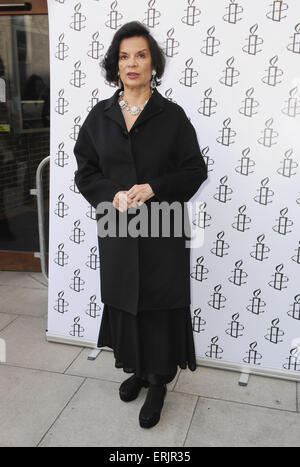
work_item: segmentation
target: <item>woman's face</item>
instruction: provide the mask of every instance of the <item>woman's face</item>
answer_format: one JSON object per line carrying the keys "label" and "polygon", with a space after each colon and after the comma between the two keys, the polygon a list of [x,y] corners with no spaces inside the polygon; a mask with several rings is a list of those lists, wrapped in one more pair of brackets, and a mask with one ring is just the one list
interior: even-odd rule
{"label": "woman's face", "polygon": [[[152,71],[152,60],[147,40],[142,36],[133,36],[135,37],[126,38],[121,41],[119,49],[119,59],[118,63],[120,75],[120,78],[124,85],[124,89],[129,88],[134,88],[150,86],[151,75]],[[130,73],[135,73],[135,75],[130,75]]]}

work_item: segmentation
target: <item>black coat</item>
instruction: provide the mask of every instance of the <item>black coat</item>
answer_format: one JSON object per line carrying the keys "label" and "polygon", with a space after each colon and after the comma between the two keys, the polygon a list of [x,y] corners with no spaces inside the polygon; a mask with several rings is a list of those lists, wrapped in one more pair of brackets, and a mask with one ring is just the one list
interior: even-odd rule
{"label": "black coat", "polygon": [[[98,102],[91,110],[80,129],[74,149],[78,167],[75,173],[75,182],[79,190],[86,200],[95,208],[103,201],[112,201],[115,193],[121,190],[128,190],[135,184],[149,183],[155,195],[144,203],[149,207],[154,202],[166,201],[170,203],[178,200],[184,208],[183,220],[188,215],[185,203],[195,194],[207,176],[207,168],[200,150],[195,130],[182,107],[164,97],[155,89],[148,102],[128,133],[123,115],[117,100],[119,89],[109,98]],[[161,235],[161,229],[158,237],[98,237],[99,246],[101,297],[102,302],[127,311],[135,316],[139,310],[178,308],[190,305],[190,248],[185,248],[186,235],[165,237]],[[111,205],[118,219],[122,214]],[[133,214],[129,214],[134,208],[127,210],[128,220],[132,218]],[[137,207],[135,214],[140,213]],[[97,213],[97,220],[101,217]]]}

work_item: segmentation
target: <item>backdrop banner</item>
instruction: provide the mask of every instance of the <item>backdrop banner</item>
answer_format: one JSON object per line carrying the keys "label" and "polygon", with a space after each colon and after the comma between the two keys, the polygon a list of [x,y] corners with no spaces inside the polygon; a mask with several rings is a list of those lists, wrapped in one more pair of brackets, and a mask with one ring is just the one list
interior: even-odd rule
{"label": "backdrop banner", "polygon": [[100,291],[100,265],[97,238],[96,211],[79,192],[74,182],[74,172],[77,167],[73,149],[80,128],[89,112],[98,101],[108,98],[117,90],[105,80],[100,64],[116,30],[128,21],[137,20],[145,24],[163,49],[167,60],[166,71],[158,90],[163,96],[182,106],[196,129],[200,146],[208,168],[208,178],[189,202],[192,230],[205,240],[191,249],[190,277],[192,297],[191,310],[197,361],[212,366],[239,368],[269,373],[288,379],[300,379],[300,170],[299,165],[300,143],[300,6],[298,0],[254,0],[248,1],[174,0],[88,0],[79,2],[70,0],[48,0],[50,37],[51,100],[49,292],[47,340],[96,347],[103,307]]}

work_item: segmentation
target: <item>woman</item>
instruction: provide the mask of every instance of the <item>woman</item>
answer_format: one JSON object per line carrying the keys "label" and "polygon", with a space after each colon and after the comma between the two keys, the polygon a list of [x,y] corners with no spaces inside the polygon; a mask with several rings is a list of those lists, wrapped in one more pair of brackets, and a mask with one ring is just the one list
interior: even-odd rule
{"label": "woman", "polygon": [[166,385],[176,376],[178,365],[182,368],[196,369],[196,362],[190,311],[190,249],[186,247],[186,233],[165,235],[162,231],[162,222],[157,223],[159,234],[146,236],[126,235],[106,236],[99,233],[100,222],[103,218],[102,205],[111,205],[109,222],[117,227],[127,214],[126,222],[134,220],[138,210],[147,207],[146,224],[150,229],[154,223],[149,210],[156,204],[162,205],[162,221],[168,219],[172,230],[176,221],[170,218],[170,203],[177,203],[183,210],[183,222],[188,218],[183,206],[197,191],[207,176],[207,169],[200,150],[195,130],[181,107],[165,98],[156,89],[165,67],[165,57],[160,47],[144,25],[135,21],[124,25],[116,33],[102,63],[107,81],[119,87],[112,97],[98,102],[89,113],[81,128],[74,148],[78,169],[75,173],[75,182],[80,192],[97,211],[101,288],[101,299],[104,305],[97,347],[108,346],[114,350],[115,366],[132,375],[122,383],[119,389],[120,398],[124,401],[134,400],[142,387],[148,387],[147,395],[139,415],[140,426],[148,428],[158,423],[167,389]]}

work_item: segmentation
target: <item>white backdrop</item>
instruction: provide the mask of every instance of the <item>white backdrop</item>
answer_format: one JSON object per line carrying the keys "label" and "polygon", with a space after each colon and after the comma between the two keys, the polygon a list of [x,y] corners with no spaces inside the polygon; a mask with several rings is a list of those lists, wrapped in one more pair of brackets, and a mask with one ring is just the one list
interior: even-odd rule
{"label": "white backdrop", "polygon": [[48,0],[50,37],[51,77],[51,164],[48,340],[76,343],[92,347],[96,345],[103,307],[99,285],[99,261],[95,212],[78,191],[74,183],[74,172],[77,168],[73,148],[79,129],[92,107],[100,100],[110,97],[116,89],[105,81],[99,66],[116,30],[128,21],[139,20],[148,26],[166,54],[167,68],[158,92],[182,106],[196,129],[200,146],[209,170],[208,179],[192,199],[199,202],[199,209],[192,218],[193,227],[204,233],[204,246],[191,250],[192,316],[197,360],[208,365],[247,368],[289,378],[299,378],[300,363],[297,359],[300,345],[300,187],[299,179],[300,71],[300,5],[298,0],[283,1],[259,0],[181,0],[119,1],[99,0]]}

